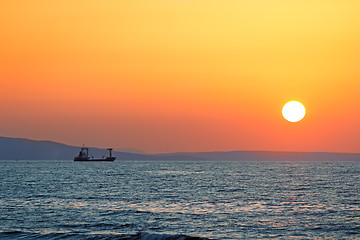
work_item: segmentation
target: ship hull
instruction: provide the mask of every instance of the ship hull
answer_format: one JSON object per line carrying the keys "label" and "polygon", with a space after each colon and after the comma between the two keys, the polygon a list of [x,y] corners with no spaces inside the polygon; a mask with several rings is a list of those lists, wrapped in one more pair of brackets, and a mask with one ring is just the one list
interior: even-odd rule
{"label": "ship hull", "polygon": [[116,158],[114,157],[107,157],[109,158],[99,159],[87,159],[75,158],[74,161],[79,162],[111,162],[115,161]]}

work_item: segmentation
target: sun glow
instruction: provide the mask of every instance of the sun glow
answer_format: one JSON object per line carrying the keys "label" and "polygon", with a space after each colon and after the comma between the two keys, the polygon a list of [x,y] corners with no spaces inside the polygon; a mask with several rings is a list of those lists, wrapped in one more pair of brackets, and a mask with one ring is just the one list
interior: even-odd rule
{"label": "sun glow", "polygon": [[305,115],[306,111],[304,105],[301,103],[297,101],[292,101],[288,102],[284,105],[282,110],[282,114],[285,119],[290,122],[297,122],[303,119]]}
{"label": "sun glow", "polygon": [[[4,1],[0,2],[0,82],[1,86],[0,105],[0,135],[4,136],[57,141],[76,146],[83,144],[105,148],[136,149],[150,153],[238,150],[360,152],[360,67],[360,25],[360,0],[336,0],[300,1],[278,0],[265,1],[217,0],[171,0],[125,1],[114,0],[100,1],[66,0]],[[307,109],[304,119],[296,122],[281,112],[284,104],[293,100],[301,101]]]}

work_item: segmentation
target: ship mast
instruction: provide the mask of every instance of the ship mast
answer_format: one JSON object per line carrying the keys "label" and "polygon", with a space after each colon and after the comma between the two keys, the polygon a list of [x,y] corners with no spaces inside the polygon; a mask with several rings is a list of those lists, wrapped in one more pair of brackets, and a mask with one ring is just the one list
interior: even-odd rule
{"label": "ship mast", "polygon": [[111,148],[106,149],[109,151],[109,156],[112,157],[112,150],[114,149]]}

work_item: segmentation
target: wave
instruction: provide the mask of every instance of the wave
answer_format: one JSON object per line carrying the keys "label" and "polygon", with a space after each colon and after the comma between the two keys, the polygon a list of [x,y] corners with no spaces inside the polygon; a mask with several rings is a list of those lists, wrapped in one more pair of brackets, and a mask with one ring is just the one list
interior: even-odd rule
{"label": "wave", "polygon": [[50,239],[48,240],[55,239],[80,239],[93,240],[97,239],[102,240],[108,240],[112,239],[119,240],[215,240],[207,238],[191,236],[180,234],[166,234],[154,233],[140,232],[136,234],[129,234],[107,233],[74,233],[66,232],[68,233],[60,232],[56,232],[44,234],[45,233],[39,233],[19,231],[4,231],[0,233],[0,239]]}
{"label": "wave", "polygon": [[198,237],[189,236],[180,234],[176,235],[166,234],[159,234],[143,233],[139,233],[135,235],[128,239],[134,240],[132,239],[141,240],[209,240],[208,238]]}

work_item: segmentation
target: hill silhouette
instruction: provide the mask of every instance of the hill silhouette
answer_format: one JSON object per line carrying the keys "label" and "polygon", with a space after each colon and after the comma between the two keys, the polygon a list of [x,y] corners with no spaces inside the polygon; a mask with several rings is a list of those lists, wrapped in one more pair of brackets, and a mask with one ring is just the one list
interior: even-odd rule
{"label": "hill silhouette", "polygon": [[[184,161],[188,160],[211,161],[360,161],[360,153],[340,153],[318,152],[293,152],[249,151],[208,152],[187,152],[175,153],[153,154],[114,151],[113,155],[117,157],[116,161],[127,160],[179,160]],[[42,141],[20,138],[0,137],[0,160],[72,160],[78,154],[80,147],[68,145],[51,141]],[[107,150],[102,148],[90,147],[89,150],[91,156],[98,157],[107,156]]]}
{"label": "hill silhouette", "polygon": [[[78,154],[80,147],[78,146],[71,146],[64,144],[51,141],[41,141],[33,140],[22,138],[18,138],[0,137],[0,160],[73,160],[74,156]],[[130,153],[124,152],[113,152],[119,159],[138,160],[142,160],[146,159],[145,155],[141,154]],[[107,155],[108,153],[106,149],[96,148],[92,147],[94,148],[90,148],[90,154],[96,157],[101,157]]]}

